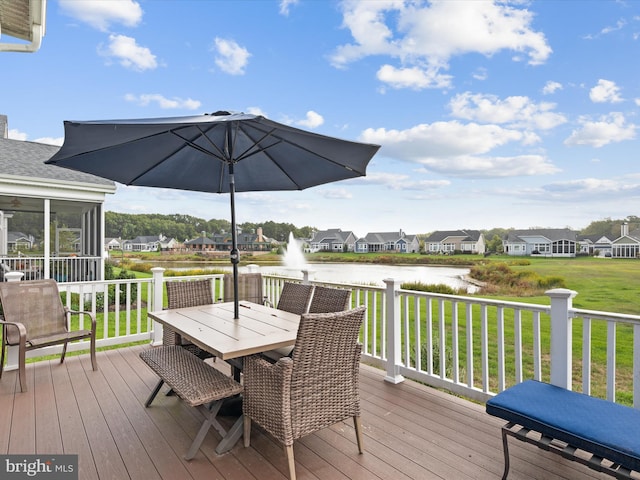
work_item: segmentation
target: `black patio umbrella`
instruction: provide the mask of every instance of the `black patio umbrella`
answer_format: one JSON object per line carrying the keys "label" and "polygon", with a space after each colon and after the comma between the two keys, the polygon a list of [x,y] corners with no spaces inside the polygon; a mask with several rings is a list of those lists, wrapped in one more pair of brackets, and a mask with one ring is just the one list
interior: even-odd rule
{"label": "black patio umbrella", "polygon": [[212,114],[186,117],[87,121],[64,121],[65,137],[62,148],[45,163],[89,173],[127,185],[145,186],[218,193],[230,193],[231,210],[232,248],[230,256],[234,274],[235,318],[239,317],[238,298],[238,254],[234,192],[300,190],[323,184],[365,175],[367,165],[380,147],[317,134],[272,121],[262,116],[219,111]]}

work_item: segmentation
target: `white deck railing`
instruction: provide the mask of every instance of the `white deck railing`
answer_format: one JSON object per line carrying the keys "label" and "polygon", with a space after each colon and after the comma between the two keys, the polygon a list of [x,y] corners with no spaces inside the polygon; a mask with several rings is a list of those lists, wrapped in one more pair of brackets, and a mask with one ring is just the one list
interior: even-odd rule
{"label": "white deck railing", "polygon": [[[385,369],[387,382],[397,383],[409,378],[481,401],[527,378],[542,380],[604,398],[640,407],[640,316],[576,309],[572,308],[573,290],[557,289],[548,291],[549,305],[491,300],[474,297],[420,292],[401,289],[399,280],[385,280],[386,287],[312,281],[309,272],[303,272],[303,279],[263,274],[264,294],[275,306],[285,280],[352,289],[352,305],[367,305],[367,319],[362,329],[363,361]],[[204,277],[163,277],[163,268],[153,268],[154,278],[95,282],[66,283],[58,285],[69,307],[77,307],[78,303],[96,315],[98,322],[98,348],[140,341],[160,343],[162,338],[161,326],[148,321],[147,312],[163,308],[164,282]],[[222,275],[205,275],[214,279],[214,298],[223,298]],[[60,346],[28,352],[33,356],[60,352]],[[78,342],[69,346],[70,351],[87,349],[87,342]]]}
{"label": "white deck railing", "polygon": [[[51,257],[48,264],[49,270],[49,278],[52,278],[61,283],[68,282],[89,281],[94,280],[100,277],[101,265],[102,259],[99,257],[70,255],[72,256],[67,256]],[[45,278],[45,264],[47,261],[45,257],[37,256],[18,255],[16,256],[0,256],[0,263],[2,275],[11,272],[18,272],[22,273],[25,280],[33,280]]]}

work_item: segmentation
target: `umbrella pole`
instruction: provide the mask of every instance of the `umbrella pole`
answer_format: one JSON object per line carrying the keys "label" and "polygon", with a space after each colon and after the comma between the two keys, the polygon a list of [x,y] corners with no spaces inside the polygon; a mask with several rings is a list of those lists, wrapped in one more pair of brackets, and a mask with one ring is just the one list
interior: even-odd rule
{"label": "umbrella pole", "polygon": [[239,308],[238,279],[238,272],[239,254],[237,246],[237,234],[235,212],[235,184],[233,164],[231,161],[229,167],[230,194],[231,212],[232,248],[230,255],[230,259],[233,267],[234,303],[234,319],[239,319]]}

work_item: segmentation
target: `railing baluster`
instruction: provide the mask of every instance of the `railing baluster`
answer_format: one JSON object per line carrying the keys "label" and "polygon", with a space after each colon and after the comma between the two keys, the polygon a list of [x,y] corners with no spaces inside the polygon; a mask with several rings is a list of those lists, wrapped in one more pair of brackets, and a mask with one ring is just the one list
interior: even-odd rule
{"label": "railing baluster", "polygon": [[481,307],[481,357],[482,381],[482,390],[485,394],[490,392],[489,377],[488,346],[488,324],[487,305],[483,304]]}
{"label": "railing baluster", "polygon": [[592,371],[591,350],[591,319],[588,317],[584,317],[583,320],[582,347],[582,389],[584,394],[591,395],[591,375]]}
{"label": "railing baluster", "polygon": [[438,302],[438,323],[439,333],[439,366],[440,378],[442,379],[446,378],[446,339],[445,316],[445,312],[444,301],[441,297]]}
{"label": "railing baluster", "polygon": [[522,348],[523,350],[522,337],[522,326],[521,309],[514,309],[514,347],[515,361],[514,359],[515,367],[515,382],[518,383],[522,382],[523,378],[523,355]]}
{"label": "railing baluster", "polygon": [[415,362],[415,369],[418,371],[422,370],[422,359],[421,336],[421,301],[420,297],[416,296],[414,298],[414,336],[413,349],[414,347],[416,361]]}
{"label": "railing baluster", "polygon": [[426,344],[427,352],[427,372],[429,375],[433,375],[433,366],[434,361],[433,356],[433,298],[427,298],[426,323],[427,328],[426,332],[427,336],[427,346]]}
{"label": "railing baluster", "polygon": [[458,302],[453,300],[452,305],[452,313],[451,311],[452,325],[451,329],[452,335],[452,381],[457,384],[458,384],[460,380],[459,371],[459,341],[458,337],[459,333],[458,328]]}
{"label": "railing baluster", "polygon": [[504,321],[504,308],[500,305],[497,309],[497,337],[498,359],[497,357],[498,365],[498,390],[499,392],[504,390],[506,385],[505,374],[505,344]]}
{"label": "railing baluster", "polygon": [[533,311],[533,371],[534,379],[541,381],[542,379],[541,343],[540,320],[540,311]]}
{"label": "railing baluster", "polygon": [[616,394],[615,390],[616,386],[616,323],[608,320],[607,325],[607,363],[606,367],[607,375],[607,399],[610,401],[615,402]]}
{"label": "railing baluster", "polygon": [[465,306],[466,314],[466,330],[467,352],[466,350],[467,358],[466,366],[467,372],[467,388],[473,388],[474,384],[474,345],[475,343],[473,337],[473,306],[470,302],[466,302]]}

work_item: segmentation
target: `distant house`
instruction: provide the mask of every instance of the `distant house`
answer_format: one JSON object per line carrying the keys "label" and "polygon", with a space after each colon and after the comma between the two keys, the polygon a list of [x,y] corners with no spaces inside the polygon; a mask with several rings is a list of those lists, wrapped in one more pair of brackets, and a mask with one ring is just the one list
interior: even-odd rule
{"label": "distant house", "polygon": [[331,229],[327,230],[315,232],[309,242],[311,252],[323,251],[338,252],[345,252],[343,251],[353,252],[355,248],[355,244],[357,239],[353,232],[349,231],[344,232],[340,229]]}
{"label": "distant house", "polygon": [[578,235],[577,239],[579,247],[579,253],[591,256],[597,255],[601,257],[610,257],[611,255],[613,240],[605,235]]}
{"label": "distant house", "polygon": [[122,248],[122,240],[119,238],[107,237],[109,238],[105,238],[105,250],[121,250]]}
{"label": "distant house", "polygon": [[555,257],[575,257],[579,249],[577,232],[569,229],[531,229],[527,230],[514,230],[509,232],[503,240],[504,253],[508,255],[517,256],[524,256],[537,255]]}
{"label": "distant house", "polygon": [[[186,249],[198,251],[230,251],[232,247],[232,238],[231,233],[212,234],[211,239],[204,234],[195,239],[184,242]],[[270,251],[276,241],[264,235],[261,226],[255,232],[245,233],[238,231],[237,238],[238,249],[242,251]]]}
{"label": "distant house", "polygon": [[203,235],[194,239],[188,240],[184,242],[185,247],[187,250],[201,252],[214,251],[216,250],[214,241],[211,239]]}
{"label": "distant house", "polygon": [[159,243],[159,247],[161,251],[166,251],[179,250],[184,247],[182,243],[178,241],[174,238],[170,238],[162,237]]}
{"label": "distant house", "polygon": [[129,240],[124,240],[122,243],[123,250],[133,252],[150,252],[161,251],[163,242],[167,242],[168,240],[164,235],[157,235],[155,236],[139,236]]}
{"label": "distant house", "polygon": [[34,245],[35,239],[33,235],[27,235],[21,232],[16,232],[8,231],[7,234],[7,247],[9,251],[16,252],[22,250],[28,250],[32,249]]}
{"label": "distant house", "polygon": [[628,224],[624,223],[621,227],[621,236],[612,242],[611,251],[611,256],[614,258],[640,258],[640,229],[634,230],[633,232],[629,232],[628,228]]}
{"label": "distant house", "polygon": [[405,234],[401,229],[397,232],[378,232],[368,233],[365,237],[358,239],[355,243],[354,252],[359,253],[387,252],[410,253],[415,253],[419,252],[419,241],[416,235],[411,235]]}
{"label": "distant house", "polygon": [[456,230],[452,231],[438,231],[431,233],[425,240],[425,252],[432,254],[450,254],[455,252],[459,252],[469,254],[484,254],[486,249],[484,236],[479,230]]}

